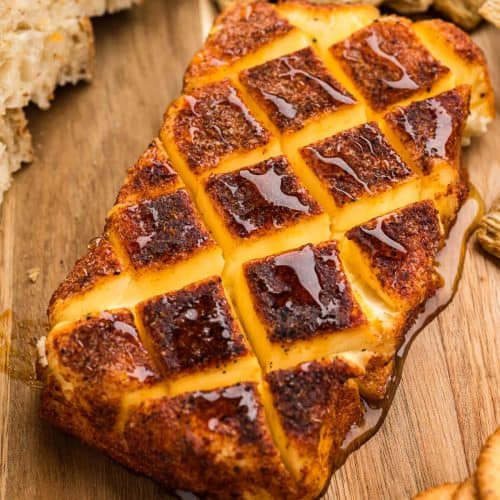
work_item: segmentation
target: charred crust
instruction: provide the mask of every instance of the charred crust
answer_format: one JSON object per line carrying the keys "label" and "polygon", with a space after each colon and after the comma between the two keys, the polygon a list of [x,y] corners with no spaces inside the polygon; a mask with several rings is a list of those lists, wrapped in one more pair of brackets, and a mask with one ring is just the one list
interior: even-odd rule
{"label": "charred crust", "polygon": [[195,211],[194,206],[186,190],[182,189],[171,194],[144,201],[127,207],[111,217],[109,224],[110,230],[116,232],[134,268],[139,269],[152,266],[163,267],[187,259],[198,250],[216,245]]}
{"label": "charred crust", "polygon": [[59,427],[69,434],[73,435],[89,445],[93,445],[109,454],[111,447],[111,443],[116,440],[110,439],[111,430],[118,411],[118,402],[116,401],[116,411],[111,421],[98,421],[95,423],[91,421],[91,412],[85,411],[81,401],[77,400],[70,400],[66,397],[58,383],[51,376],[45,385],[41,396],[40,413],[41,418]]}
{"label": "charred crust", "polygon": [[299,249],[253,261],[244,266],[245,277],[253,300],[255,309],[265,328],[270,342],[285,344],[292,342],[359,326],[367,322],[353,294],[339,258],[337,244],[333,241],[316,246],[307,245]]}
{"label": "charred crust", "polygon": [[87,384],[98,386],[108,378],[116,378],[117,387],[132,389],[155,383],[160,379],[147,353],[140,340],[134,322],[132,313],[126,309],[112,312],[104,312],[90,316],[72,325],[69,330],[53,337],[53,347],[57,353],[59,362],[64,367],[81,376]]}
{"label": "charred crust", "polygon": [[265,110],[272,122],[282,131],[295,131],[301,129],[309,119],[337,110],[347,105],[352,105],[357,102],[354,98],[328,71],[322,62],[315,54],[311,48],[307,47],[291,54],[278,58],[244,71],[240,75],[240,79],[248,91]]}
{"label": "charred crust", "polygon": [[405,107],[399,107],[384,116],[385,120],[399,137],[405,147],[409,151],[412,158],[426,175],[432,171],[434,160],[439,159],[445,159],[458,166],[461,153],[461,138],[469,112],[470,94],[470,86],[463,85],[451,90],[440,94],[434,97],[412,103]]}
{"label": "charred crust", "polygon": [[94,422],[82,408],[81,402],[77,400],[68,400],[54,377],[50,377],[41,395],[40,417],[52,424],[56,425],[66,432],[76,437],[85,443],[105,453],[126,466],[147,473],[143,464],[136,464],[131,460],[122,435],[118,433],[108,425],[104,425],[100,422]]}
{"label": "charred crust", "polygon": [[161,194],[166,191],[171,189],[179,183],[180,178],[173,168],[172,165],[158,139],[154,139],[144,153],[139,159],[136,164],[129,169],[124,184],[120,190],[115,203],[125,203],[131,198],[135,201],[147,197],[152,197],[157,194]]}
{"label": "charred crust", "polygon": [[172,398],[146,401],[131,410],[124,432],[126,441],[136,462],[150,463],[149,474],[169,487],[188,490],[202,496],[208,495],[212,498],[227,498],[230,491],[232,498],[241,498],[244,493],[251,492],[256,496],[264,490],[270,491],[273,497],[280,498],[285,491],[293,491],[293,486],[270,437],[256,384],[243,383],[218,390],[192,393]]}
{"label": "charred crust", "polygon": [[395,151],[391,147],[375,122],[371,122],[337,134],[318,143],[307,146],[301,149],[301,154],[309,166],[326,187],[338,206],[355,201],[364,196],[374,196],[391,188],[414,175]]}
{"label": "charred crust", "polygon": [[173,120],[173,134],[177,147],[186,161],[190,169],[197,174],[216,167],[224,158],[235,152],[246,152],[265,145],[270,141],[271,135],[253,115],[247,107],[236,88],[232,86],[229,80],[222,81],[197,88],[182,98],[179,110]]}
{"label": "charred crust", "polygon": [[434,294],[436,290],[442,283],[435,269],[434,262],[435,257],[443,242],[443,237],[440,230],[438,212],[431,201],[422,201],[407,206],[395,212],[373,220],[363,225],[355,227],[346,233],[346,237],[356,243],[362,252],[369,261],[369,265],[377,277],[383,290],[390,294],[400,298],[412,306],[416,306]]}
{"label": "charred crust", "polygon": [[123,268],[106,236],[92,239],[88,246],[88,251],[86,255],[76,261],[71,271],[65,279],[59,286],[52,296],[49,303],[49,313],[57,301],[66,299],[74,295],[82,293],[92,288],[100,278],[117,275],[123,273]]}
{"label": "charred crust", "polygon": [[103,312],[79,321],[52,336],[50,348],[56,355],[61,376],[73,385],[73,398],[80,401],[81,407],[93,424],[109,428],[113,426],[119,411],[121,395],[125,392],[150,386],[159,381],[160,377],[139,338],[131,313],[126,310],[111,312]]}
{"label": "charred crust", "polygon": [[[388,391],[394,372],[394,357],[390,357],[380,354],[375,354],[369,360],[365,368],[365,374],[357,379],[360,393],[365,400],[372,404],[382,402],[387,395]],[[408,328],[403,328],[404,332]],[[415,320],[413,317],[411,323]]]}
{"label": "charred crust", "polygon": [[326,435],[330,435],[334,440],[333,450],[337,451],[351,425],[358,421],[361,416],[361,405],[358,392],[354,386],[347,386],[346,381],[350,378],[360,374],[343,361],[337,358],[332,362],[319,362],[315,361],[303,364],[293,369],[273,371],[266,375],[276,410],[280,418],[282,427],[288,438],[299,444],[302,452],[317,453],[320,442]]}
{"label": "charred crust", "polygon": [[203,49],[196,54],[185,75],[185,82],[215,70],[223,66],[231,64],[252,53],[271,42],[288,34],[294,28],[287,20],[279,15],[274,7],[264,2],[244,2],[240,5],[236,5],[221,14],[214,23],[214,28],[206,41]]}
{"label": "charred crust", "polygon": [[156,352],[161,360],[166,373],[170,376],[188,372],[196,372],[208,368],[224,368],[228,362],[235,360],[249,352],[239,326],[232,314],[222,286],[221,279],[217,277],[200,282],[175,292],[162,295],[141,303],[138,307],[139,313],[146,332],[151,339]]}
{"label": "charred crust", "polygon": [[320,206],[308,193],[294,174],[286,158],[279,156],[237,171],[219,175],[210,175],[206,185],[206,191],[211,199],[231,234],[239,238],[259,236],[296,223],[308,216],[321,214],[322,210]]}
{"label": "charred crust", "polygon": [[351,37],[333,46],[331,51],[368,101],[371,107],[377,111],[382,111],[391,105],[411,96],[420,91],[428,89],[439,79],[450,70],[439,63],[422,44],[415,35],[408,20],[393,16],[382,21],[376,21],[371,25],[354,33]]}
{"label": "charred crust", "polygon": [[224,417],[211,427],[216,429],[220,425],[224,428],[217,431],[225,433],[229,431],[236,435],[239,445],[259,443],[263,436],[262,420],[260,419],[263,409],[255,383],[240,383],[233,386],[213,391],[199,391],[188,395],[184,401],[186,413],[195,413],[197,418],[208,424],[212,418]]}

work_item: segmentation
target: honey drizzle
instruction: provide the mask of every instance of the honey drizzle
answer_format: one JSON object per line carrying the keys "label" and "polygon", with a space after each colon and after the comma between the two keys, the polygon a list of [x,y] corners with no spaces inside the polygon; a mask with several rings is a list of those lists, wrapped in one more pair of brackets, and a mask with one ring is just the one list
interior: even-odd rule
{"label": "honey drizzle", "polygon": [[[438,157],[442,158],[446,157],[446,148],[449,140],[453,132],[453,119],[451,115],[436,97],[428,100],[423,103],[418,103],[432,111],[435,116],[433,134],[428,136],[425,143],[425,154],[429,157]],[[418,131],[416,131],[407,114],[407,110],[401,109],[403,117],[405,130],[415,144],[419,143]]]}
{"label": "honey drizzle", "polygon": [[342,104],[348,105],[355,104],[355,99],[347,95],[343,94],[326,81],[306,71],[293,66],[290,61],[293,61],[294,57],[291,56],[281,58],[281,60],[287,68],[287,71],[278,75],[281,77],[289,77],[294,78],[297,74],[315,83],[334,100]]}
{"label": "honey drizzle", "polygon": [[405,254],[407,253],[407,249],[397,241],[392,238],[385,232],[383,228],[383,224],[384,218],[377,218],[376,224],[374,228],[369,228],[366,226],[360,226],[360,230],[365,234],[380,241],[384,245],[388,246],[400,253]]}
{"label": "honey drizzle", "polygon": [[448,306],[456,292],[463,269],[467,243],[471,234],[477,226],[484,210],[483,201],[474,186],[469,184],[470,194],[458,213],[457,218],[449,233],[444,246],[436,257],[437,270],[443,279],[443,286],[427,301],[423,310],[406,334],[403,342],[396,354],[394,370],[390,378],[384,399],[378,404],[369,403],[362,398],[365,413],[361,422],[353,426],[344,440],[339,457],[334,464],[334,469],[341,467],[351,453],[360,447],[377,432],[384,420],[390,407],[401,378],[405,360],[412,342],[421,331]]}
{"label": "honey drizzle", "polygon": [[395,89],[416,90],[418,86],[408,73],[403,65],[399,61],[396,56],[387,53],[381,49],[378,37],[376,33],[373,33],[366,38],[366,42],[370,49],[379,57],[388,61],[399,69],[402,74],[400,80],[392,80],[382,79],[383,82],[390,87]]}
{"label": "honey drizzle", "polygon": [[[351,166],[343,159],[339,156],[325,156],[313,146],[308,146],[304,149],[311,151],[316,158],[321,162],[338,168],[348,175],[357,183],[363,188],[366,193],[373,194],[369,187],[367,183],[362,180]],[[356,201],[356,198],[346,191],[333,184],[334,189],[340,192],[345,195],[353,201]]]}

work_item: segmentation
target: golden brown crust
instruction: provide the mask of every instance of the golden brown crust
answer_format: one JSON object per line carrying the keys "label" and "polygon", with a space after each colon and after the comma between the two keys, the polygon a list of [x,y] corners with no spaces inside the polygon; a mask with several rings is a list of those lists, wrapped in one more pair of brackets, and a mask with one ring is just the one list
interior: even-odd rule
{"label": "golden brown crust", "polygon": [[343,68],[347,72],[373,109],[381,112],[388,107],[419,92],[431,88],[436,81],[450,71],[435,59],[419,41],[411,28],[411,23],[407,19],[391,16],[375,22],[370,26],[358,31],[346,40],[335,45],[331,49],[332,53],[341,63]]}
{"label": "golden brown crust", "polygon": [[[394,372],[394,357],[390,357],[380,354],[373,354],[365,368],[365,373],[357,379],[360,393],[365,400],[371,403],[376,403],[381,401],[386,397],[388,387]],[[407,327],[401,329],[406,333]],[[414,322],[414,316],[409,324]]]}
{"label": "golden brown crust", "polygon": [[329,191],[338,206],[353,202],[364,196],[375,196],[414,176],[413,172],[409,169],[396,152],[391,147],[375,122],[371,122],[348,130],[301,149],[301,154],[308,165]]}
{"label": "golden brown crust", "polygon": [[163,267],[187,259],[202,248],[208,248],[216,245],[195,211],[193,203],[186,190],[182,189],[173,193],[125,207],[112,215],[108,222],[108,229],[117,235],[132,266],[136,269],[151,267]]}
{"label": "golden brown crust", "polygon": [[470,36],[456,25],[452,23],[444,21],[440,19],[433,19],[424,22],[432,24],[458,56],[470,65],[476,64],[486,66],[486,60],[484,54],[478,45],[474,43]]}
{"label": "golden brown crust", "polygon": [[252,114],[242,99],[238,90],[227,80],[195,89],[189,94],[180,99],[180,106],[173,120],[172,131],[176,145],[188,166],[194,173],[198,174],[215,167],[228,155],[238,152],[244,152],[266,145],[270,139],[270,134],[264,127]]}
{"label": "golden brown crust", "polygon": [[[354,387],[345,387],[345,381],[360,374],[340,359],[335,358],[333,362],[328,361],[304,363],[292,369],[274,371],[267,374],[266,379],[269,384],[275,407],[280,417],[282,427],[287,437],[306,454],[316,454],[321,440],[324,436],[325,431],[334,434],[335,448],[339,447],[351,425],[361,416],[361,405],[358,394]],[[349,408],[355,411],[350,412]]]}
{"label": "golden brown crust", "polygon": [[287,159],[283,156],[279,156],[265,161],[255,165],[232,172],[215,176],[210,176],[206,185],[206,191],[226,226],[233,236],[240,238],[257,237],[299,222],[309,216],[319,214],[323,212],[320,206],[308,193],[294,174]]}
{"label": "golden brown crust", "polygon": [[462,85],[450,91],[444,92],[431,98],[415,102],[405,107],[399,107],[384,116],[385,120],[398,136],[414,162],[418,165],[425,174],[431,173],[435,160],[445,160],[459,168],[461,153],[461,140],[467,118],[469,114],[470,92],[470,86]]}
{"label": "golden brown crust", "polygon": [[375,274],[384,292],[404,302],[410,309],[420,304],[433,294],[440,285],[441,281],[434,267],[434,259],[443,242],[437,211],[430,200],[416,203],[352,229],[346,233],[347,238],[355,242],[369,262],[369,266]]}
{"label": "golden brown crust", "polygon": [[[103,238],[95,242],[53,296],[50,307],[53,330],[38,345],[43,387],[41,416],[131,468],[176,489],[187,490],[208,498],[252,498],[303,499],[317,497],[331,472],[372,429],[391,381],[395,355],[411,325],[441,282],[433,261],[443,241],[436,206],[446,231],[467,194],[457,151],[467,113],[468,94],[465,86],[409,108],[405,121],[416,128],[413,152],[403,154],[400,108],[390,115],[395,131],[384,123],[385,139],[376,124],[386,111],[440,91],[469,69],[478,123],[488,118],[482,97],[491,100],[487,70],[474,49],[450,27],[430,33],[393,16],[368,26],[378,12],[369,6],[318,6],[299,1],[274,6],[266,2],[243,2],[222,15],[186,74],[189,90],[168,108],[160,134],[130,170],[109,216]],[[329,239],[328,216],[314,196],[329,209],[331,230],[337,232],[333,202],[323,187],[329,189],[338,205],[352,203],[337,212],[346,228],[405,203],[404,199],[432,198],[354,227],[343,240],[341,256],[335,241],[297,246]],[[443,128],[434,109],[439,105],[452,116],[453,126],[440,157],[428,154],[426,141]],[[424,49],[414,32],[435,52],[428,39],[436,36],[436,58],[450,60],[453,76]],[[436,162],[435,176],[421,176],[426,165],[411,171],[391,147],[390,140],[408,164]],[[218,275],[221,271],[238,307],[233,309]],[[457,45],[456,58],[440,36]],[[203,221],[209,225],[224,251],[214,242]],[[247,328],[251,344],[247,342],[239,320]],[[357,127],[369,117],[375,121]]]}
{"label": "golden brown crust", "polygon": [[148,400],[131,409],[125,427],[125,438],[134,462],[148,464],[148,474],[173,489],[188,490],[202,496],[213,498],[242,498],[244,493],[254,494],[257,499],[265,490],[274,498],[286,498],[286,494],[293,495],[294,487],[273,443],[266,423],[260,395],[254,383],[242,383],[218,390],[190,393],[171,399]]}
{"label": "golden brown crust", "polygon": [[120,409],[121,397],[124,393],[153,385],[159,381],[160,377],[148,353],[142,345],[131,312],[125,309],[111,312],[103,312],[88,317],[73,324],[65,325],[47,339],[47,354],[50,365],[57,363],[57,372],[67,386],[65,394],[97,428],[108,430],[113,428]]}
{"label": "golden brown crust", "polygon": [[[322,490],[332,467],[334,457],[338,455],[342,444],[352,425],[359,421],[362,415],[362,406],[356,385],[346,383],[348,379],[360,375],[358,370],[336,357],[333,361],[317,361],[304,363],[292,369],[273,371],[266,376],[272,398],[286,441],[286,448],[292,447],[303,462],[299,482],[307,485],[308,490],[317,494]],[[315,478],[313,483],[311,477]]]}
{"label": "golden brown crust", "polygon": [[239,325],[232,314],[219,277],[214,277],[179,290],[159,296],[139,304],[138,312],[146,333],[151,340],[153,348],[161,361],[165,374],[169,377],[201,371],[208,368],[224,368],[228,364],[249,353],[249,349],[245,341]]}
{"label": "golden brown crust", "polygon": [[317,246],[307,245],[299,249],[274,256],[252,261],[244,266],[244,272],[255,306],[271,342],[284,344],[365,324],[366,319],[353,295],[340,261],[337,243],[332,241]]}
{"label": "golden brown crust", "polygon": [[180,185],[180,178],[173,168],[171,163],[159,139],[155,139],[149,146],[133,167],[129,169],[125,181],[118,194],[116,201],[117,204],[134,203],[146,198],[152,198],[171,191]]}
{"label": "golden brown crust", "polygon": [[440,213],[440,218],[443,228],[445,237],[447,236],[451,228],[457,217],[459,209],[464,203],[469,195],[470,187],[467,179],[467,175],[463,174],[458,180],[449,184],[444,192],[440,193],[435,197],[435,201],[437,204],[441,202],[448,204],[448,209]]}
{"label": "golden brown crust", "polygon": [[123,267],[108,239],[105,235],[104,237],[95,238],[89,243],[87,254],[78,260],[76,262],[68,275],[55,291],[50,300],[48,308],[49,316],[56,302],[66,300],[74,295],[81,294],[91,289],[100,279],[121,274],[123,271]]}
{"label": "golden brown crust", "polygon": [[121,436],[116,433],[111,429],[107,429],[94,424],[82,410],[82,406],[78,401],[68,400],[67,396],[63,393],[60,386],[51,374],[49,377],[44,380],[44,388],[41,396],[40,417],[86,443],[111,456],[118,460],[123,464],[131,466],[128,459],[126,450],[123,444]]}
{"label": "golden brown crust", "polygon": [[250,2],[246,1],[224,12],[215,20],[213,28],[203,47],[194,57],[185,74],[185,83],[212,71],[231,64],[273,41],[288,34],[293,28],[287,20],[279,15],[274,7],[266,2]]}
{"label": "golden brown crust", "polygon": [[273,123],[282,131],[295,131],[301,129],[310,119],[319,117],[323,114],[333,112],[345,106],[352,105],[357,102],[354,98],[329,72],[310,47],[298,51],[246,70],[240,74],[240,80],[250,94],[266,112]]}

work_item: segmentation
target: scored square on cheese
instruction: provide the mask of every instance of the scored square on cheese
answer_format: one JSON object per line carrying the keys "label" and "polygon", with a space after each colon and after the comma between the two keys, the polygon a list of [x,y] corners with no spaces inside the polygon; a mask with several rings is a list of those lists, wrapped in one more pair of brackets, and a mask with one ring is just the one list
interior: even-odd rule
{"label": "scored square on cheese", "polygon": [[211,81],[216,81],[247,68],[255,65],[264,60],[276,57],[301,48],[309,43],[308,37],[289,23],[286,18],[280,15],[275,6],[262,2],[245,2],[222,13],[217,19],[202,49],[195,54],[184,76],[184,83],[186,90]]}
{"label": "scored square on cheese", "polygon": [[[61,391],[74,414],[69,422],[62,420],[63,425],[69,432],[82,431],[87,427],[82,421],[90,421],[92,426],[99,432],[112,433],[118,421],[122,406],[122,397],[129,392],[149,388],[160,382],[162,378],[142,343],[131,312],[125,309],[111,311],[105,311],[88,316],[78,321],[60,323],[51,333],[46,342],[46,354],[47,362],[53,378],[53,383],[45,393],[44,398],[57,397],[57,392]],[[82,437],[91,442],[92,436],[88,434]]]}
{"label": "scored square on cheese", "polygon": [[230,80],[226,79],[219,82],[196,88],[176,101],[169,109],[160,135],[173,162],[186,183],[193,192],[197,190],[200,177],[206,175],[211,171],[229,171],[256,162],[279,152],[279,144],[277,140],[266,127],[262,121],[263,116],[255,116],[255,111],[248,108],[241,93]]}
{"label": "scored square on cheese", "polygon": [[282,133],[301,129],[308,121],[321,115],[337,111],[342,108],[356,104],[356,100],[330,73],[311,47],[308,47],[267,62],[261,65],[247,69],[239,75],[240,80],[249,93],[265,111],[271,120]]}
{"label": "scored square on cheese", "polygon": [[96,312],[102,308],[102,304],[106,304],[110,308],[119,307],[121,303],[120,299],[128,286],[130,280],[121,261],[105,235],[94,239],[89,243],[86,254],[75,263],[71,271],[53,294],[50,300],[48,310],[49,323],[52,326],[60,322],[78,318],[90,312]]}
{"label": "scored square on cheese", "polygon": [[300,152],[301,160],[299,166],[304,181],[311,192],[327,210],[332,220],[332,233],[342,232],[366,220],[367,212],[372,216],[381,215],[420,198],[420,182],[416,175],[403,161],[390,145],[375,122],[370,122],[302,148]]}
{"label": "scored square on cheese", "polygon": [[192,284],[180,290],[168,293],[146,300],[137,306],[139,323],[150,348],[150,352],[155,352],[163,372],[171,384],[169,391],[170,395],[185,392],[190,388],[219,387],[243,378],[247,380],[258,380],[260,373],[259,365],[247,343],[239,323],[226,297],[220,277],[212,277],[206,280]]}
{"label": "scored square on cheese", "polygon": [[364,372],[362,367],[351,360],[340,356],[325,360],[306,362],[292,368],[272,371],[265,376],[264,399],[269,416],[269,420],[275,441],[282,454],[285,463],[299,484],[303,485],[312,497],[317,497],[325,486],[324,482],[333,466],[333,457],[339,453],[342,444],[350,428],[361,419],[363,411],[357,386],[352,379],[361,377]]}
{"label": "scored square on cheese", "polygon": [[272,438],[267,424],[259,388],[255,382],[243,382],[210,391],[195,391],[172,398],[147,399],[130,408],[124,430],[124,435],[134,467],[158,478],[175,489],[187,490],[201,496],[207,495],[218,498],[226,498],[229,491],[244,491],[253,498],[281,498],[284,491],[295,496],[297,492],[297,486],[284,466]]}
{"label": "scored square on cheese", "polygon": [[[386,131],[395,145],[408,162],[423,174],[421,199],[435,199],[444,225],[448,226],[453,220],[459,206],[467,193],[467,186],[461,171],[461,139],[469,112],[470,88],[467,84],[427,99],[416,101],[405,107],[398,107],[384,116]],[[440,201],[445,193],[444,205]]]}
{"label": "scored square on cheese", "polygon": [[347,232],[343,244],[342,254],[348,268],[368,284],[388,304],[396,310],[406,312],[417,308],[441,286],[442,280],[435,267],[435,258],[444,241],[437,211],[433,202],[428,200],[412,204],[356,227]]}
{"label": "scored square on cheese", "polygon": [[432,19],[417,22],[413,25],[413,29],[422,42],[433,56],[438,59],[446,62],[447,66],[451,69],[456,85],[462,85],[466,84],[471,86],[470,113],[462,139],[464,144],[469,144],[471,136],[478,136],[485,133],[488,125],[493,119],[495,115],[495,109],[494,94],[490,78],[486,59],[480,47],[476,45],[469,35],[454,24],[438,19]]}
{"label": "scored square on cheese", "polygon": [[314,246],[310,244],[294,250],[245,263],[234,287],[236,304],[251,343],[264,370],[290,367],[304,361],[321,358],[336,352],[366,348],[379,343],[378,333],[370,326],[353,293],[339,258],[337,243],[332,241]]}
{"label": "scored square on cheese", "polygon": [[409,20],[395,16],[388,16],[356,32],[347,39],[332,46],[331,52],[366,100],[368,106],[376,112],[381,112],[399,102],[435,91],[443,86],[448,87],[453,83],[450,79],[450,70],[433,57],[415,35]]}
{"label": "scored square on cheese", "polygon": [[270,120],[280,133],[284,152],[292,157],[297,148],[311,141],[310,137],[319,139],[328,134],[366,121],[365,113],[362,106],[344,86],[332,74],[312,47],[307,47],[296,52],[290,53],[240,73],[239,78],[245,89]]}
{"label": "scored square on cheese", "polygon": [[286,158],[279,156],[236,171],[209,177],[203,192],[200,191],[197,201],[215,237],[223,249],[226,261],[225,276],[231,283],[240,265],[245,261],[298,246],[310,242],[319,242],[329,238],[329,221],[327,215],[320,206],[309,194],[294,174]]}
{"label": "scored square on cheese", "polygon": [[156,138],[152,142],[136,163],[128,170],[125,181],[118,194],[116,201],[117,204],[133,204],[144,199],[148,199],[171,192],[183,186],[183,183],[180,177],[174,169],[160,140]]}
{"label": "scored square on cheese", "polygon": [[189,195],[184,188],[173,193],[125,207],[118,206],[112,211],[107,223],[110,241],[130,270],[132,282],[125,292],[124,303],[135,304],[145,297],[180,288],[186,285],[222,271],[223,261],[220,249],[210,235],[200,218]]}
{"label": "scored square on cheese", "polygon": [[352,4],[344,5],[329,3],[322,4],[309,2],[302,0],[289,0],[282,2],[277,6],[278,12],[287,19],[292,25],[296,26],[308,34],[314,44],[321,49],[327,49],[333,44],[342,40],[376,20],[380,15],[379,11],[375,6],[367,4]]}

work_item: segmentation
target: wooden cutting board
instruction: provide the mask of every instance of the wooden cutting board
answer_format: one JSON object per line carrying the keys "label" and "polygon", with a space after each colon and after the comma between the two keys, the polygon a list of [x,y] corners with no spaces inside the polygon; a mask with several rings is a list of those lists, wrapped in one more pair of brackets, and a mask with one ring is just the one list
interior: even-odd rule
{"label": "wooden cutting board", "polygon": [[[210,24],[212,12],[208,0],[148,0],[141,8],[96,20],[97,72],[92,84],[58,89],[53,106],[47,113],[31,108],[28,113],[34,136],[37,159],[19,173],[0,210],[0,332],[11,339],[11,377],[0,373],[0,499],[87,499],[98,500],[167,498],[166,494],[156,483],[138,476],[37,419],[39,388],[25,380],[32,374],[33,345],[45,329],[45,310],[51,293],[86,247],[86,243],[101,230],[106,212],[110,208],[127,169],[158,130],[165,107],[180,91],[183,71]],[[327,499],[403,499],[437,483],[462,480],[474,470],[475,459],[485,438],[500,422],[500,264],[487,257],[472,240],[468,246],[463,279],[453,303],[417,337],[408,357],[400,387],[386,421],[376,436],[349,458],[345,466],[334,475]],[[500,118],[496,119],[487,136],[474,142],[464,155],[470,176],[488,205],[500,190]],[[500,97],[500,31],[484,25],[474,36],[487,55],[496,92]],[[33,268],[41,269],[37,281],[32,283],[26,273]],[[0,367],[5,353],[0,341]]]}

